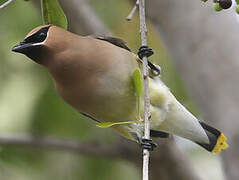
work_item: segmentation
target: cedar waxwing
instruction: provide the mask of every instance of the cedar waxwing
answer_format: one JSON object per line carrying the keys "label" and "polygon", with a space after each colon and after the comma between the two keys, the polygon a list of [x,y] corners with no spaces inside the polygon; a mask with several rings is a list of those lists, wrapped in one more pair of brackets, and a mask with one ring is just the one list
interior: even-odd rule
{"label": "cedar waxwing", "polygon": [[[143,131],[144,123],[138,119],[137,113],[135,89],[132,78],[133,72],[142,65],[140,60],[136,54],[132,53],[123,41],[119,39],[110,37],[98,37],[80,36],[53,25],[45,25],[36,28],[29,32],[25,38],[20,44],[13,47],[12,51],[24,54],[47,69],[54,79],[56,89],[62,98],[76,110],[98,122],[117,122],[111,127],[126,138],[136,141],[141,142],[143,135]],[[218,130],[198,120],[183,106],[179,103],[170,91],[158,77],[149,78],[150,95],[151,101],[151,117],[150,124],[152,137],[167,137],[168,133],[180,136],[190,140],[198,144],[210,152],[218,153],[227,148],[226,137]],[[141,107],[140,113],[143,114],[143,107]],[[119,123],[122,122],[131,122],[133,123]]]}

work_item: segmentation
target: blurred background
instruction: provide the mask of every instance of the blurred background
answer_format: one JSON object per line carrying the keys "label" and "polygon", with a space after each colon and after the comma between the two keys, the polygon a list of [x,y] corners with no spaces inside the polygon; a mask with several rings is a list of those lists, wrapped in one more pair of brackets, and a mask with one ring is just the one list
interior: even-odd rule
{"label": "blurred background", "polygon": [[[51,179],[74,180],[78,179],[87,180],[115,180],[128,179],[135,180],[141,178],[141,152],[137,145],[121,138],[110,129],[103,129],[97,128],[95,123],[75,111],[61,100],[57,94],[52,81],[47,72],[41,67],[22,55],[11,52],[11,48],[22,40],[31,29],[42,24],[38,0],[26,2],[22,0],[17,0],[6,8],[0,11],[0,165],[0,179],[9,180]],[[234,11],[230,10],[218,13],[213,10],[211,1],[206,4],[198,0],[191,1],[183,0],[152,0],[147,2],[146,9],[147,13],[149,46],[154,49],[155,55],[151,58],[153,62],[160,64],[162,71],[162,78],[180,102],[184,105],[199,118],[222,130],[228,138],[230,147],[220,155],[210,154],[191,142],[175,137],[168,139],[158,140],[159,146],[156,151],[152,152],[151,163],[151,176],[153,180],[169,180],[173,179],[182,180],[207,180],[211,179],[220,180],[239,180],[239,155],[238,151],[239,143],[238,119],[239,113],[239,85],[238,81],[239,65],[237,48],[239,40],[239,25]],[[60,0],[62,6],[68,18],[70,31],[81,34],[111,34],[125,40],[136,53],[140,45],[139,26],[138,14],[137,13],[129,23],[125,18],[133,7],[135,1],[125,0],[118,1],[114,0],[70,0],[66,1]],[[51,136],[63,139],[69,139],[87,143],[95,142],[110,147],[122,148],[122,154],[117,158],[84,153],[84,154],[45,148],[24,147],[20,145],[8,145],[1,137],[20,137],[22,136]],[[0,0],[1,4],[7,0]]]}

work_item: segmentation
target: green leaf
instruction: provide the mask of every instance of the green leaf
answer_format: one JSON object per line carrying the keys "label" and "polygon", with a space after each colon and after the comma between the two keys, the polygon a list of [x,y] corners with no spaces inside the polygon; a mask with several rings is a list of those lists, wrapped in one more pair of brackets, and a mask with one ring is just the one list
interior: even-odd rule
{"label": "green leaf", "polygon": [[4,4],[7,0],[0,0],[0,5]]}
{"label": "green leaf", "polygon": [[237,14],[239,14],[239,4],[238,6],[237,4],[236,9]]}
{"label": "green leaf", "polygon": [[133,80],[135,88],[137,100],[137,108],[138,114],[140,117],[140,106],[142,93],[143,89],[143,85],[142,74],[139,68],[137,68],[133,73]]}
{"label": "green leaf", "polygon": [[66,16],[59,3],[58,0],[41,0],[41,4],[43,20],[44,24],[52,24],[61,27],[65,29],[67,29],[67,20]]}
{"label": "green leaf", "polygon": [[215,2],[213,6],[215,11],[221,11],[222,9],[222,8],[218,2],[216,4]]}
{"label": "green leaf", "polygon": [[107,128],[111,127],[115,125],[123,125],[128,124],[135,123],[135,121],[126,121],[122,122],[102,122],[96,125],[101,128]]}

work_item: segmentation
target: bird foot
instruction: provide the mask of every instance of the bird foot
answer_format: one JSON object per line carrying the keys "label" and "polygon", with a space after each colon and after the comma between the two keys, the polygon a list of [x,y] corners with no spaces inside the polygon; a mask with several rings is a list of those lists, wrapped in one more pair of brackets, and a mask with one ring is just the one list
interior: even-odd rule
{"label": "bird foot", "polygon": [[151,47],[150,49],[148,46],[142,46],[139,48],[138,55],[141,60],[143,57],[149,57],[153,55],[154,53]]}
{"label": "bird foot", "polygon": [[154,143],[152,139],[147,139],[143,138],[139,140],[139,142],[140,146],[144,149],[146,149],[150,151],[153,151],[155,147],[156,149],[157,145],[155,142]]}
{"label": "bird foot", "polygon": [[[139,48],[138,55],[141,60],[143,57],[147,57],[147,58],[153,55],[154,54],[153,49],[148,47],[149,46],[142,46]],[[159,66],[155,65],[149,61],[148,60],[148,65],[151,69],[154,75],[157,76],[160,74],[161,70]]]}

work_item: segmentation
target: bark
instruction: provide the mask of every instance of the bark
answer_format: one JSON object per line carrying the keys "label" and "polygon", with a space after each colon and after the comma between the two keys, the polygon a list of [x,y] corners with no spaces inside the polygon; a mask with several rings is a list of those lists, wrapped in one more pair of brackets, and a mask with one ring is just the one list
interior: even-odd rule
{"label": "bark", "polygon": [[[190,162],[186,158],[183,153],[178,150],[175,144],[169,139],[165,140],[161,140],[160,143],[158,141],[159,147],[152,153],[152,157],[150,161],[150,174],[153,180],[169,180],[173,179],[182,180],[199,180],[200,178],[196,175],[194,171],[191,167]],[[86,34],[112,34],[104,25],[85,0],[76,0],[66,1],[60,0],[62,6],[68,18],[69,22],[70,30],[77,33]],[[126,160],[133,162],[137,166],[141,166],[142,157],[142,153],[139,147],[134,145],[136,143],[129,142],[123,139],[117,147],[121,147],[122,149],[121,153],[122,153],[121,157]],[[33,1],[39,8],[39,4],[37,0]]]}
{"label": "bark", "polygon": [[219,12],[215,12],[210,3],[205,3],[195,0],[191,1],[185,0],[178,1],[174,0],[161,1],[157,0],[153,0],[147,3],[148,16],[162,36],[167,45],[177,69],[181,75],[191,95],[195,100],[201,112],[203,119],[216,127],[219,127],[227,136],[231,147],[222,153],[227,177],[231,180],[237,180],[239,177],[239,158],[238,154],[239,142],[239,130],[238,132],[239,123],[238,119],[239,113],[238,109],[239,105],[239,85],[238,80],[239,66],[237,46],[239,39],[238,23],[235,17],[235,12],[225,11]]}

